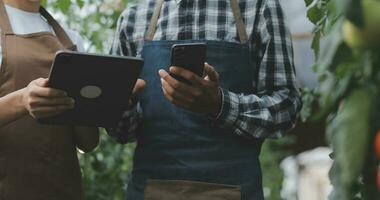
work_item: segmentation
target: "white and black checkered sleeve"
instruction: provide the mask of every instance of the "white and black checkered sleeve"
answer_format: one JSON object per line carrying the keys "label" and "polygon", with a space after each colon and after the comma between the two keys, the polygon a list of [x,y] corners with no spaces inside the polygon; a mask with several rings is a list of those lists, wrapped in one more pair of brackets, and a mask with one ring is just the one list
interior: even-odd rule
{"label": "white and black checkered sleeve", "polygon": [[302,103],[296,82],[293,55],[291,36],[284,19],[284,14],[280,5],[279,0],[263,0],[261,10],[257,13],[259,20],[255,25],[252,38],[256,38],[256,43],[252,45],[257,49],[253,57],[257,68],[255,78],[256,93],[251,95],[238,94],[222,89],[223,93],[223,100],[221,112],[218,114],[217,122],[221,127],[232,128],[236,134],[247,137],[262,138],[278,138],[284,135],[290,129],[294,126]]}
{"label": "white and black checkered sleeve", "polygon": [[[128,32],[129,28],[134,25],[134,21],[131,19],[134,19],[136,11],[136,6],[130,6],[122,13],[118,21],[111,52],[112,55],[129,56],[137,56],[133,53],[136,51],[135,47],[128,37]],[[142,113],[138,102],[137,104],[130,109],[124,112],[122,119],[119,123],[117,127],[107,128],[108,135],[118,142],[121,143],[126,143],[135,141],[137,138],[137,134],[138,128],[140,124]],[[124,24],[128,22],[130,24]]]}
{"label": "white and black checkered sleeve", "polygon": [[129,5],[123,12],[120,16],[117,23],[117,27],[115,32],[111,49],[111,54],[113,55],[130,56],[136,56],[135,51],[136,53],[136,48],[133,44],[130,31],[131,32],[135,31],[134,30],[135,22],[137,7],[136,5]]}

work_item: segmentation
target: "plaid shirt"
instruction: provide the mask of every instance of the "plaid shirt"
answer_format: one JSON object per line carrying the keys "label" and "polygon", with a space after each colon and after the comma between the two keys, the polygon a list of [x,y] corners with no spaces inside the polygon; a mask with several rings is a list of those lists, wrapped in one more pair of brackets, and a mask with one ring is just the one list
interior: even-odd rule
{"label": "plaid shirt", "polygon": [[[223,97],[221,110],[215,121],[220,128],[231,128],[234,133],[246,137],[263,138],[267,137],[276,138],[280,137],[288,130],[294,126],[301,104],[295,77],[291,36],[286,26],[283,12],[279,0],[239,0],[239,4],[250,40],[250,47],[253,58],[259,73],[253,75],[255,81],[252,85],[257,93],[249,95],[245,95],[234,93],[222,88]],[[238,43],[237,32],[229,0],[166,0],[161,11],[157,29],[153,40],[213,40],[233,42]],[[142,0],[136,5],[130,5],[122,14],[118,22],[118,26],[112,50],[112,54],[134,56],[140,56],[143,47],[144,35],[149,25],[155,6],[156,0]],[[138,105],[126,112],[119,127],[109,130],[109,134],[122,142],[132,141],[136,136],[141,118],[141,110]]]}

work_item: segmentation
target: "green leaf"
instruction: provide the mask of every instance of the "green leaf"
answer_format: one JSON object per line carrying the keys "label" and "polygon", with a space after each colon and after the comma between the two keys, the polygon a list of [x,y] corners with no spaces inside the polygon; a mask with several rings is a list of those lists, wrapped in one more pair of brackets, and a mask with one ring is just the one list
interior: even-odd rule
{"label": "green leaf", "polygon": [[84,0],[76,0],[77,3],[80,8],[83,8],[84,4]]}
{"label": "green leaf", "polygon": [[331,65],[334,60],[336,55],[339,48],[343,43],[343,37],[341,31],[341,27],[343,23],[343,19],[339,19],[333,28],[323,39],[320,45],[320,51],[317,63],[319,67],[318,70],[322,71],[326,70],[327,67]]}
{"label": "green leaf", "polygon": [[334,120],[328,125],[328,130],[329,134],[333,135],[333,142],[334,156],[336,168],[335,171],[337,178],[334,183],[336,187],[340,187],[342,191],[347,193],[342,195],[346,197],[351,196],[350,189],[358,179],[363,169],[367,153],[366,148],[369,144],[370,134],[371,109],[373,101],[372,96],[373,92],[367,88],[363,87],[354,89],[345,101]]}
{"label": "green leaf", "polygon": [[324,15],[323,11],[318,8],[317,6],[314,6],[312,7],[308,10],[307,15],[308,18],[312,23],[317,24],[324,16]]}
{"label": "green leaf", "polygon": [[305,3],[307,7],[311,5],[313,2],[313,0],[305,0]]}
{"label": "green leaf", "polygon": [[301,120],[304,122],[313,114],[313,111],[316,111],[313,108],[316,102],[316,97],[313,90],[309,90],[311,89],[305,87],[305,88],[302,89],[302,99],[303,105],[302,109],[300,113]]}
{"label": "green leaf", "polygon": [[320,48],[320,44],[321,32],[319,31],[315,33],[311,46],[311,47],[313,50],[315,55],[315,59],[318,59],[319,57]]}
{"label": "green leaf", "polygon": [[67,13],[69,10],[71,4],[71,0],[59,0],[59,4],[58,5],[61,10],[63,13]]}

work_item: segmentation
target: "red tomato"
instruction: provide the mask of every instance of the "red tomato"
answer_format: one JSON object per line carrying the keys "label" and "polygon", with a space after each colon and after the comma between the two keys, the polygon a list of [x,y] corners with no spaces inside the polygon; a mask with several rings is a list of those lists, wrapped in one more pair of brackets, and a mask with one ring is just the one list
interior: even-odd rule
{"label": "red tomato", "polygon": [[379,130],[376,135],[375,142],[375,151],[378,159],[380,159],[380,130]]}
{"label": "red tomato", "polygon": [[379,187],[377,187],[379,191],[380,189],[380,167],[379,165],[377,172],[377,186]]}
{"label": "red tomato", "polygon": [[[378,130],[377,134],[376,132],[375,143],[375,151],[378,159],[380,159],[380,130]],[[379,164],[377,171],[377,186],[379,187],[377,187],[380,192],[380,166]]]}

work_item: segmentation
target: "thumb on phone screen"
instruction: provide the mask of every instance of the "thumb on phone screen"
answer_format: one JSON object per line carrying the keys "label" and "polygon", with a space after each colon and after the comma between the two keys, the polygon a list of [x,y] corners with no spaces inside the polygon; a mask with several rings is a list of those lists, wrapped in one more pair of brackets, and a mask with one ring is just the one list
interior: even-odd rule
{"label": "thumb on phone screen", "polygon": [[217,71],[216,71],[214,67],[213,67],[207,63],[205,63],[204,68],[205,73],[207,76],[206,75],[206,80],[209,80],[215,82],[219,82],[219,75]]}

